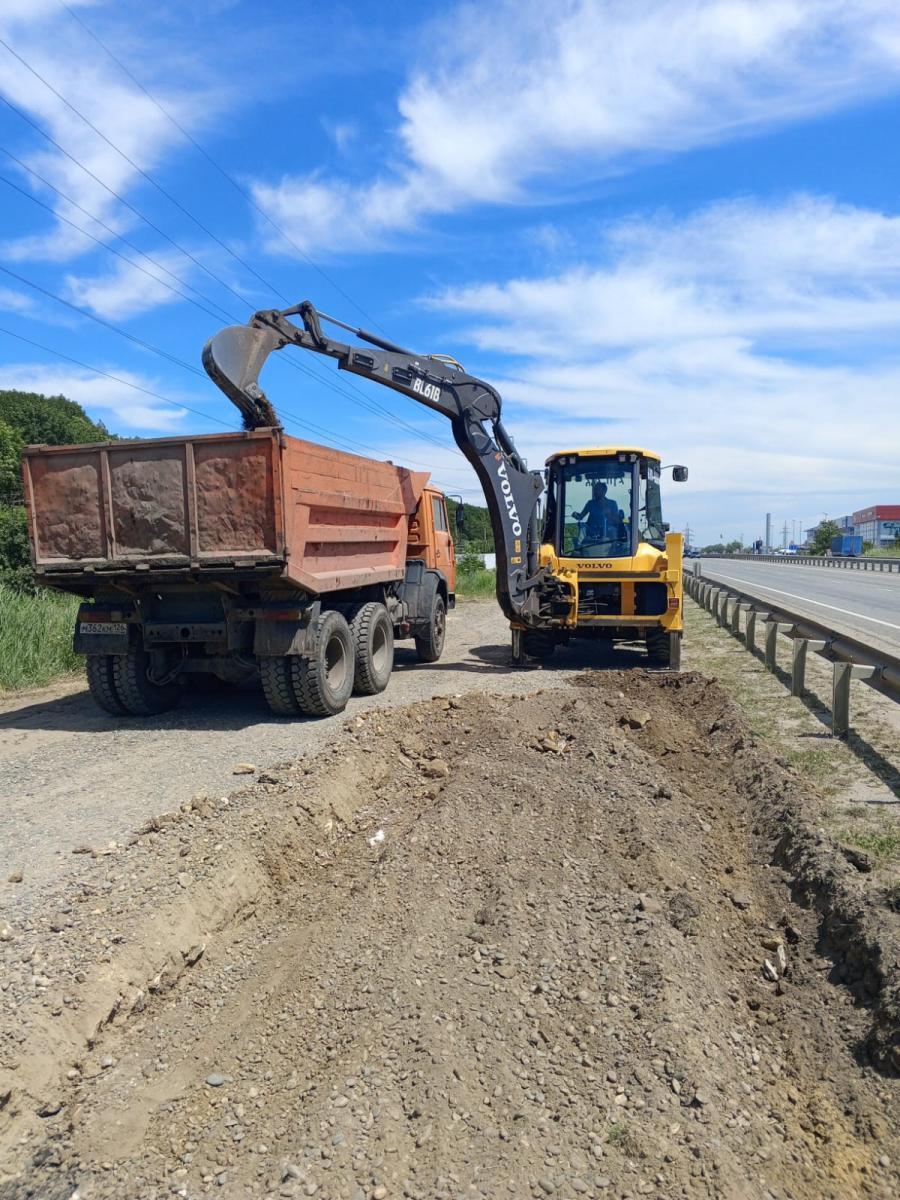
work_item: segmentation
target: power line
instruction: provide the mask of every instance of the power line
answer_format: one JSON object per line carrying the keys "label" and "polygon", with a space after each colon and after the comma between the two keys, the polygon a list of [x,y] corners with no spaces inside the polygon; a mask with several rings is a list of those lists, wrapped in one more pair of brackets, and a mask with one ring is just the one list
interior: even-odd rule
{"label": "power line", "polygon": [[205,414],[151,390],[74,358],[4,327],[0,327],[0,332],[70,363],[169,404],[207,420],[221,425],[229,429],[235,428],[221,419]]}
{"label": "power line", "polygon": [[0,100],[16,113],[21,119],[37,132],[48,142],[145,224],[209,276],[249,308],[253,307],[248,300],[213,272],[206,265],[146,216],[127,200],[107,184],[88,167],[68,151],[18,106],[1,94]]}
{"label": "power line", "polygon": [[166,288],[171,292],[192,304],[208,315],[218,320],[222,318],[218,314],[208,307],[149,271],[139,263],[120,252],[106,242],[87,231],[56,211],[52,207],[1,174],[0,181],[40,207],[49,212],[57,219],[64,222],[83,235]]}
{"label": "power line", "polygon": [[[64,298],[5,266],[0,263],[0,271],[47,297],[91,320],[105,328],[201,378],[206,382],[208,377],[195,367],[171,353],[128,332]],[[285,420],[302,428],[348,446],[354,445],[380,455],[381,451],[362,442],[358,442],[302,419],[282,407],[281,414]],[[60,354],[50,348],[42,347],[51,353]],[[293,364],[299,369],[304,369],[298,364]]]}
{"label": "power line", "polygon": [[[123,385],[141,393],[199,417],[204,420],[220,425],[230,431],[234,431],[234,425],[156,392],[143,386],[82,361],[53,348],[4,327],[0,326],[1,333],[80,368]],[[293,417],[288,417],[291,422],[314,432],[323,432],[334,438],[331,432]],[[381,453],[374,448],[350,439],[334,439],[343,440],[346,445],[356,445],[377,453]]]}
{"label": "power line", "polygon": [[69,301],[0,263],[0,271],[23,284],[107,329],[205,380],[205,374],[185,361],[121,328],[107,321],[86,309]]}
{"label": "power line", "polygon": [[[233,288],[208,268],[199,260],[100,178],[45,131],[22,110],[1,94],[0,99],[23,120],[58,150],[150,228],[156,232],[170,244],[244,304],[249,306],[247,301]],[[333,383],[327,375],[322,375],[298,364],[293,360],[285,359],[310,377],[319,379],[332,390],[364,408],[384,416],[395,424],[411,433],[444,449],[445,444],[411,425],[382,405],[366,396],[356,385],[346,381],[363,399],[357,400],[346,391]],[[197,294],[219,309],[227,319],[240,323],[240,319],[191,288]],[[447,468],[453,470],[463,470],[463,468]]]}
{"label": "power line", "polygon": [[[242,266],[257,278],[262,284],[286,303],[292,303],[276,286],[266,279],[221,239],[175,197],[119,147],[6,42],[0,37],[0,42],[31,74],[42,82],[50,91],[135,170]],[[324,272],[269,216],[234,178],[212,158],[202,145],[186,130],[115,55],[62,0],[57,1],[65,9],[173,125],[196,149],[272,226],[287,241],[301,254],[308,263],[334,287],[369,321],[377,325],[376,321]],[[415,435],[444,448],[444,443],[404,422],[404,427]],[[393,415],[389,409],[375,401],[367,400],[368,404],[384,415]],[[351,383],[351,387],[363,395],[361,390]]]}
{"label": "power line", "polygon": [[254,199],[253,195],[240,185],[234,177],[220,165],[194,137],[140,81],[131,71],[64,0],[58,0],[59,4],[104,51],[108,56],[170,122],[229,184],[235,189],[304,260],[363,316],[376,327],[385,332],[374,318],[370,315],[289,236]]}
{"label": "power line", "polygon": [[287,304],[292,303],[248,263],[211,230],[162,185],[114,142],[19,54],[16,50],[0,36],[0,43],[23,67],[48,88],[55,97],[77,116],[107,145],[117,153],[144,179],[219,246],[231,256],[266,287],[280,297]]}
{"label": "power line", "polygon": [[[4,40],[0,37],[0,44],[27,70],[36,78],[62,103],[76,115],[99,137],[139,174],[200,228],[208,236],[261,282],[266,287],[288,303],[288,298],[260,274],[201,221],[109,138],[87,117]],[[54,145],[75,162],[122,203],[174,245],[180,252],[185,254],[221,285],[227,289],[243,303],[248,303],[238,292],[167,235],[116,192],[111,189],[101,180],[51,138],[33,122],[15,105],[3,98],[6,103],[33,127],[37,129]],[[354,384],[349,385],[365,399],[358,402],[371,412],[383,415],[415,436],[420,437],[444,449],[445,443],[418,429],[414,426],[393,414],[389,409],[368,397]],[[190,141],[195,142],[178,124],[174,119],[170,117],[174,124]],[[149,98],[169,117],[154,98]],[[115,56],[103,46],[104,50],[116,61]],[[200,152],[206,154],[198,143],[194,143]],[[245,194],[236,182],[231,180],[241,193]],[[231,177],[214,163],[230,181]]]}
{"label": "power line", "polygon": [[[212,306],[227,319],[230,319],[228,312],[214,301],[200,292],[185,280],[132,242],[93,213],[88,210],[5,147],[0,146],[0,150],[22,170],[34,178],[111,235],[206,303]],[[62,220],[67,220],[54,209],[50,209],[54,216]],[[37,199],[29,193],[24,193],[31,199]],[[82,170],[86,170],[82,164],[78,163]]]}

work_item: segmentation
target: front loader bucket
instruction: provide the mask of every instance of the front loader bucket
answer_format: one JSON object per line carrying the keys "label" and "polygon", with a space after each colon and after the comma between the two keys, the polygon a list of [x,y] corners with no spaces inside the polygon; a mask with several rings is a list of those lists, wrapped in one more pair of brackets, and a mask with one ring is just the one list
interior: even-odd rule
{"label": "front loader bucket", "polygon": [[244,426],[247,430],[261,427],[280,426],[277,414],[258,384],[259,374],[270,353],[284,345],[284,340],[276,330],[265,326],[242,325],[226,327],[206,342],[202,356],[202,363],[208,375],[242,413]]}

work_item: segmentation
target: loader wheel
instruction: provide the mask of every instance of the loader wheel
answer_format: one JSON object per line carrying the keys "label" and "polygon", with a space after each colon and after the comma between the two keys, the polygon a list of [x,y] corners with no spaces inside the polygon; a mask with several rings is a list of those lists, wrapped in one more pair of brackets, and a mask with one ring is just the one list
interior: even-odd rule
{"label": "loader wheel", "polygon": [[311,654],[291,658],[294,694],[301,711],[312,716],[334,715],[344,710],[352,693],[355,669],[354,643],[348,623],[340,613],[331,609],[321,614],[314,623],[312,634],[314,648]]}
{"label": "loader wheel", "polygon": [[430,618],[424,633],[414,635],[416,649],[419,660],[426,663],[436,662],[441,656],[444,646],[446,630],[446,603],[438,591],[433,594]]}
{"label": "loader wheel", "polygon": [[113,671],[114,656],[105,654],[99,655],[87,655],[86,660],[86,676],[90,692],[97,705],[112,715],[125,715],[128,711],[119,698],[115,686]]}
{"label": "loader wheel", "polygon": [[177,681],[160,684],[153,683],[147,674],[151,664],[150,655],[141,647],[132,646],[126,654],[113,656],[112,675],[116,694],[127,712],[133,715],[144,716],[155,715],[171,709],[177,704],[181,689]]}
{"label": "loader wheel", "polygon": [[301,710],[295,694],[292,664],[293,660],[291,656],[267,657],[259,658],[260,674],[263,692],[267,703],[273,714],[280,716],[297,716]]}
{"label": "loader wheel", "polygon": [[677,671],[680,670],[682,633],[678,632],[670,632],[660,627],[648,629],[646,639],[648,658],[651,664]]}
{"label": "loader wheel", "polygon": [[376,602],[369,602],[361,606],[351,618],[350,627],[355,653],[354,693],[365,695],[372,695],[382,692],[387,686],[393,669],[394,647],[393,624],[384,605]]}

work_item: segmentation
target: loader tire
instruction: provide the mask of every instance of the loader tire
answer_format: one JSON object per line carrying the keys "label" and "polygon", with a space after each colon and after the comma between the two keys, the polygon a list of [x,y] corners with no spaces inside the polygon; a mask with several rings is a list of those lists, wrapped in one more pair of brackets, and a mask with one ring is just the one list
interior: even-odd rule
{"label": "loader tire", "polygon": [[266,657],[259,658],[260,674],[263,692],[268,706],[273,714],[280,716],[297,716],[301,710],[295,694],[292,662],[292,656]]}
{"label": "loader tire", "polygon": [[648,629],[646,637],[648,659],[652,665],[671,669],[676,671],[680,670],[682,633],[678,632],[670,632],[660,627]]}
{"label": "loader tire", "polygon": [[423,631],[414,635],[416,650],[419,660],[426,663],[436,662],[441,656],[444,646],[446,631],[446,604],[440,593],[436,590],[433,595],[429,620]]}
{"label": "loader tire", "polygon": [[369,602],[362,605],[353,615],[350,621],[350,627],[355,653],[354,692],[361,695],[373,695],[385,691],[393,669],[394,651],[393,623],[384,605],[377,602]]}
{"label": "loader tire", "polygon": [[125,715],[128,711],[120,699],[116,690],[113,670],[114,656],[106,654],[86,655],[86,676],[90,692],[97,705],[112,715]]}
{"label": "loader tire", "polygon": [[142,647],[132,646],[126,654],[113,656],[113,679],[116,694],[127,712],[133,715],[144,716],[156,715],[171,709],[177,704],[181,690],[178,680],[160,684],[153,683],[148,676],[150,656]]}
{"label": "loader tire", "polygon": [[348,624],[344,616],[333,609],[320,614],[313,624],[312,635],[313,648],[311,652],[291,659],[294,689],[294,694],[301,711],[310,716],[325,716],[338,714],[345,708],[353,689],[355,669],[354,641]]}

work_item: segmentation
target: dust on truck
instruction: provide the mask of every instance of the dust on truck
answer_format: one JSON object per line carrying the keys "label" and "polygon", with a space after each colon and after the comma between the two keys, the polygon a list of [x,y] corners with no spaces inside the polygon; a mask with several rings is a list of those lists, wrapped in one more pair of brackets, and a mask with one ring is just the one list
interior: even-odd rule
{"label": "dust on truck", "polygon": [[269,707],[278,715],[328,715],[342,711],[352,693],[373,694],[384,690],[392,673],[395,638],[412,638],[420,661],[435,662],[443,650],[447,610],[455,604],[455,555],[443,493],[428,485],[429,475],[292,438],[277,427],[243,432],[61,447],[31,446],[24,453],[23,470],[33,565],[38,582],[84,597],[75,622],[75,650],[86,656],[87,679],[95,701],[110,714],[150,715],[174,707],[186,681],[244,683],[258,675]]}

